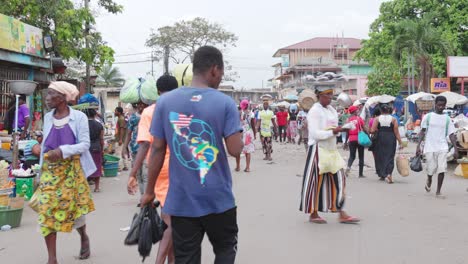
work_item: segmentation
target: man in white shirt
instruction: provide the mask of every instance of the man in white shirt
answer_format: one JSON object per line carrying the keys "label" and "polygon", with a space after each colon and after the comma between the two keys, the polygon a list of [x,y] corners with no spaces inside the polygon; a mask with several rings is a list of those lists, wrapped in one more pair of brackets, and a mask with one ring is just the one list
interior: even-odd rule
{"label": "man in white shirt", "polygon": [[425,188],[427,192],[431,192],[432,178],[434,174],[438,174],[438,182],[436,194],[436,197],[441,197],[441,189],[447,167],[447,156],[449,148],[447,139],[451,139],[450,140],[455,149],[454,157],[457,158],[458,154],[456,142],[455,128],[449,116],[443,113],[443,111],[446,107],[447,99],[443,96],[437,96],[435,99],[435,112],[425,115],[421,123],[421,140],[418,145],[416,152],[416,155],[420,155],[422,150],[421,147],[421,142],[424,141],[424,147],[423,152],[426,158],[427,170],[428,177]]}

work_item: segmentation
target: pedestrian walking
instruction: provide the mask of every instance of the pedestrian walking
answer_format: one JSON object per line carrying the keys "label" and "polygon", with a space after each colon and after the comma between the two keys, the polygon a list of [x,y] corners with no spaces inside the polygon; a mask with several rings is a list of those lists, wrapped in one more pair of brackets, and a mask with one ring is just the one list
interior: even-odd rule
{"label": "pedestrian walking", "polygon": [[[133,109],[132,113],[129,118],[129,120],[127,124],[127,128],[126,137],[123,150],[124,152],[123,156],[131,156],[132,158],[131,164],[132,170],[135,166],[136,157],[139,147],[137,140],[138,130],[139,124],[141,117],[143,111],[148,105],[140,101],[140,102],[133,104]],[[143,174],[143,168],[141,165],[136,172],[136,178],[140,187],[140,193],[143,194],[146,187],[147,181],[147,174]],[[127,152],[130,151],[130,153]]]}
{"label": "pedestrian walking", "polygon": [[116,107],[114,113],[117,118],[116,127],[115,138],[115,142],[117,145],[115,149],[115,151],[116,155],[121,157],[121,161],[119,164],[119,171],[123,170],[124,171],[128,170],[127,163],[127,154],[126,156],[127,151],[124,151],[125,146],[123,144],[125,140],[127,131],[127,122],[126,122],[124,113],[122,107]]}
{"label": "pedestrian walking", "polygon": [[[427,171],[427,178],[425,188],[426,192],[431,192],[432,178],[434,175],[438,175],[436,195],[438,197],[443,197],[441,193],[441,188],[443,184],[445,173],[447,170],[447,157],[449,148],[448,144],[448,140],[450,140],[455,149],[454,158],[458,159],[458,152],[455,131],[456,133],[455,127],[448,115],[443,112],[446,108],[447,100],[445,96],[437,96],[435,99],[435,112],[429,113],[424,116],[421,123],[421,138],[417,147],[416,155],[420,155],[424,153],[426,159]],[[424,142],[424,146],[422,147],[420,142]]]}
{"label": "pedestrian walking", "polygon": [[344,143],[345,148],[349,148],[350,154],[348,161],[346,174],[349,174],[352,165],[356,157],[356,151],[358,152],[359,158],[359,178],[363,178],[365,177],[363,173],[364,167],[364,147],[358,143],[358,134],[363,131],[367,132],[364,121],[358,114],[359,114],[358,110],[360,109],[356,106],[351,106],[348,111],[351,115],[346,122],[355,124],[355,129],[351,130],[347,133],[347,137]]}
{"label": "pedestrian walking", "polygon": [[[143,195],[147,187],[148,179],[148,168],[149,150],[154,141],[153,137],[150,133],[150,129],[156,104],[153,104],[142,111],[140,120],[138,126],[138,135],[136,140],[139,145],[133,166],[131,170],[127,186],[127,190],[129,194],[134,195],[139,188],[141,194]],[[171,216],[164,212],[165,202],[169,187],[169,163],[170,151],[167,150],[164,158],[164,162],[154,188],[155,197],[160,203],[162,209],[161,216],[167,227],[159,244],[159,248],[156,260],[156,264],[165,264],[167,259],[168,264],[175,264],[172,234]],[[168,75],[163,75],[156,82],[157,91],[159,95],[172,91],[178,87],[178,83],[175,77]]]}
{"label": "pedestrian walking", "polygon": [[101,192],[100,185],[100,179],[103,174],[103,170],[102,167],[103,163],[104,147],[104,129],[102,125],[96,119],[96,114],[97,114],[95,109],[86,109],[85,112],[88,118],[88,123],[90,135],[90,146],[89,150],[91,154],[93,160],[96,167],[96,171],[88,177],[88,180],[94,181],[95,185],[94,192]]}
{"label": "pedestrian walking", "polygon": [[377,135],[374,148],[376,152],[377,173],[381,180],[391,184],[393,183],[392,175],[394,168],[394,163],[397,145],[397,140],[400,147],[402,147],[402,143],[398,129],[398,121],[391,115],[392,109],[389,104],[385,103],[380,105],[381,115],[374,119],[371,132]]}
{"label": "pedestrian walking", "polygon": [[19,96],[18,101],[18,111],[17,115],[18,119],[16,121],[16,114],[14,117],[13,127],[12,131],[14,131],[16,127],[20,133],[20,139],[26,139],[29,135],[28,131],[31,121],[29,109],[26,104],[26,95],[23,94]]}
{"label": "pedestrian walking", "polygon": [[287,133],[288,143],[292,143],[295,144],[297,134],[298,130],[297,126],[297,119],[298,109],[296,104],[291,104],[289,108],[289,118],[287,128]]}
{"label": "pedestrian walking", "polygon": [[377,130],[374,134],[372,131],[373,124],[375,121],[380,115],[381,114],[380,107],[376,106],[378,107],[375,107],[373,113],[372,118],[369,119],[369,125],[368,127],[370,128],[372,145],[370,146],[368,150],[372,152],[374,160],[375,175],[376,173],[378,176],[378,172],[377,153],[376,149],[377,139],[377,135],[378,131]]}
{"label": "pedestrian walking", "polygon": [[66,102],[75,100],[79,92],[75,85],[62,81],[51,83],[47,92],[46,100],[47,106],[53,110],[44,116],[44,139],[41,149],[41,158],[42,168],[39,187],[38,186],[39,196],[38,219],[41,233],[45,238],[48,254],[48,264],[57,264],[56,248],[57,232],[71,232],[73,228],[77,229],[81,239],[81,249],[79,255],[79,259],[88,259],[91,253],[89,239],[86,230],[85,215],[95,210],[86,178],[97,170],[89,151],[90,145],[90,137],[88,119],[85,114],[69,107]]}
{"label": "pedestrian walking", "polygon": [[278,125],[278,129],[279,139],[280,143],[286,143],[287,130],[288,124],[289,115],[287,111],[286,110],[285,106],[279,106],[279,110],[276,114],[276,120]]}
{"label": "pedestrian walking", "polygon": [[[255,152],[254,140],[256,140],[255,122],[255,118],[253,114],[249,109],[249,100],[242,100],[240,103],[240,109],[241,107],[240,114],[241,126],[243,129],[243,136],[242,138],[244,145],[243,151],[242,151],[246,158],[246,167],[244,172],[250,172],[251,154]],[[236,159],[236,167],[235,171],[240,171],[240,161],[241,157],[239,155]]]}
{"label": "pedestrian walking", "polygon": [[170,149],[169,190],[162,212],[171,215],[174,250],[176,263],[201,263],[201,245],[205,232],[212,244],[215,255],[215,263],[235,263],[238,230],[237,221],[237,210],[232,189],[232,178],[225,149],[234,157],[241,154],[243,147],[239,114],[236,104],[231,98],[217,90],[224,74],[223,56],[219,50],[210,46],[203,46],[196,51],[193,58],[193,77],[191,87],[183,87],[161,96],[156,105],[150,131],[154,138],[150,157],[148,186],[141,200],[141,206],[151,204],[155,198],[154,187],[164,162],[167,143]]}
{"label": "pedestrian walking", "polygon": [[[341,126],[342,126],[348,122],[348,118],[350,117],[349,110],[349,108],[344,108],[346,109],[343,109],[341,114],[339,116],[339,121],[338,125]],[[341,141],[343,145],[345,143],[348,136],[346,131],[345,131],[340,134],[341,136]]]}
{"label": "pedestrian walking", "polygon": [[304,173],[302,188],[300,210],[310,215],[309,221],[313,223],[323,224],[327,221],[320,217],[318,211],[325,212],[329,211],[339,213],[339,221],[342,223],[358,223],[360,220],[347,214],[343,209],[345,201],[345,197],[346,177],[344,171],[345,163],[337,148],[336,137],[341,132],[346,130],[338,125],[338,114],[334,108],[330,105],[333,97],[333,89],[322,87],[318,87],[316,92],[319,102],[314,105],[307,115],[309,134],[309,148]]}
{"label": "pedestrian walking", "polygon": [[272,135],[277,133],[277,127],[274,113],[269,108],[269,100],[263,100],[263,109],[259,113],[259,121],[257,125],[257,130],[260,131],[260,137],[262,144],[262,148],[265,156],[263,160],[272,160],[271,156],[273,151],[272,139]]}

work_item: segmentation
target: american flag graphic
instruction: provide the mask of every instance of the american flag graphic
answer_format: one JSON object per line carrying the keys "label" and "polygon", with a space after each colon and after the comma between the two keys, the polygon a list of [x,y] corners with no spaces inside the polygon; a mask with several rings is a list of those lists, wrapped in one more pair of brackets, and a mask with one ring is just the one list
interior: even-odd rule
{"label": "american flag graphic", "polygon": [[176,126],[179,129],[185,128],[190,126],[193,115],[187,116],[188,115],[172,112],[170,114],[170,122]]}

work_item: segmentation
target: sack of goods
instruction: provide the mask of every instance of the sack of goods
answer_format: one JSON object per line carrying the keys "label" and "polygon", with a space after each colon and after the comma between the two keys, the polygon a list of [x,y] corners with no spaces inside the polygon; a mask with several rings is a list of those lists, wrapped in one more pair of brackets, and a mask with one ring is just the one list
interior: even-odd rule
{"label": "sack of goods", "polygon": [[403,155],[398,155],[396,160],[397,170],[402,177],[405,177],[409,176],[410,171],[410,167],[408,158]]}
{"label": "sack of goods", "polygon": [[144,78],[131,78],[127,79],[124,86],[121,90],[120,95],[120,100],[124,103],[129,103],[133,104],[141,101],[142,102],[149,105],[155,103],[159,96],[156,87],[156,80],[151,76],[149,75]]}
{"label": "sack of goods", "polygon": [[176,65],[173,71],[173,75],[176,79],[178,83],[179,87],[186,86],[190,86],[192,82],[193,74],[193,65],[191,64],[179,64],[177,65]]}

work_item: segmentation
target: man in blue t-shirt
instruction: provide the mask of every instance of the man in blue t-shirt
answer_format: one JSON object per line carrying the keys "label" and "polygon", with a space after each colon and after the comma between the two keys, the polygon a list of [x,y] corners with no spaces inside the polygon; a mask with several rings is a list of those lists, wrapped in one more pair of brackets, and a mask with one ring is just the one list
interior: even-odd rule
{"label": "man in blue t-shirt", "polygon": [[223,141],[224,139],[228,153],[233,156],[239,156],[243,147],[240,120],[236,104],[232,99],[217,90],[224,73],[223,57],[220,51],[214,47],[204,46],[195,51],[193,62],[193,79],[191,87],[183,87],[162,95],[157,102],[150,131],[154,137],[148,170],[149,177],[147,189],[141,200],[141,206],[149,204],[155,199],[154,187],[163,163],[167,144],[170,150],[169,181],[169,189],[163,210],[163,212],[171,216],[175,258],[176,263],[201,263],[201,243],[206,232],[213,246],[216,257],[216,263],[234,263],[237,249],[237,236],[238,232],[236,206],[232,189],[231,174]]}

